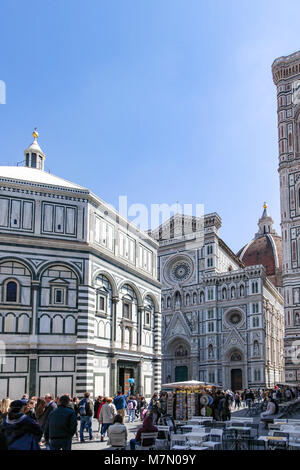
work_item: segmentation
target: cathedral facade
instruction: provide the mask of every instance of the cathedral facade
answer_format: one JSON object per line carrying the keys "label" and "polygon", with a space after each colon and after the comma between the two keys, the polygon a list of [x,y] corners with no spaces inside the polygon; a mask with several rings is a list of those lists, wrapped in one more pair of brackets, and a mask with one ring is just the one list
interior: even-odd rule
{"label": "cathedral facade", "polygon": [[149,397],[161,385],[161,289],[157,277],[157,243],[117,213],[113,208],[85,188],[48,173],[44,169],[45,156],[37,141],[38,134],[34,132],[34,142],[24,153],[25,166],[0,166],[0,340],[1,344],[0,379],[0,396],[15,399],[25,394],[41,396],[49,392],[57,396],[65,393],[82,396],[88,390],[93,396],[114,394],[118,390],[128,391],[128,379],[133,377],[135,391]]}
{"label": "cathedral facade", "polygon": [[[202,222],[196,218],[177,214],[151,234],[160,243],[159,254],[159,275],[162,285],[162,321],[163,383],[187,380],[197,380],[217,384],[227,389],[238,390],[247,387],[269,387],[284,380],[283,338],[284,332],[283,299],[280,293],[280,286],[276,286],[268,276],[274,281],[274,277],[267,272],[271,264],[275,267],[276,261],[270,258],[277,256],[276,250],[265,257],[265,249],[261,251],[262,257],[247,266],[222,240],[218,233],[221,226],[221,220],[217,213],[205,215]],[[253,242],[265,245],[274,231],[265,207],[263,215],[259,222],[259,231]],[[244,256],[247,251],[248,259],[251,242],[239,253]],[[280,285],[280,269],[272,271]]]}
{"label": "cathedral facade", "polygon": [[300,382],[300,362],[298,353],[300,344],[300,51],[288,56],[279,58],[274,61],[272,66],[273,80],[277,90],[278,139],[281,210],[282,245],[283,269],[282,273],[285,310],[285,357],[286,381],[290,383]]}

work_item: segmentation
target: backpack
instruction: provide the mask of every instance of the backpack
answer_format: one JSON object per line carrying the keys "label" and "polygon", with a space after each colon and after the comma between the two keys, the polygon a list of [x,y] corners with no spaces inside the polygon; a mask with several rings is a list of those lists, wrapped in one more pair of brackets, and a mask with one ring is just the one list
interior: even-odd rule
{"label": "backpack", "polygon": [[82,401],[81,403],[80,401],[79,408],[79,412],[80,416],[85,416],[87,415],[86,411],[86,407],[87,403],[86,401]]}

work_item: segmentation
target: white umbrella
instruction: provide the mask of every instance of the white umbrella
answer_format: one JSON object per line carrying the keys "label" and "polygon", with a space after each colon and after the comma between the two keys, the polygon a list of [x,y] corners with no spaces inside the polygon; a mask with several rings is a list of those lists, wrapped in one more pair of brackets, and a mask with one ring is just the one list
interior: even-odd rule
{"label": "white umbrella", "polygon": [[192,381],[187,381],[171,383],[163,384],[162,387],[165,388],[183,388],[194,387],[205,386],[206,384],[207,383],[198,381],[194,380],[190,380]]}

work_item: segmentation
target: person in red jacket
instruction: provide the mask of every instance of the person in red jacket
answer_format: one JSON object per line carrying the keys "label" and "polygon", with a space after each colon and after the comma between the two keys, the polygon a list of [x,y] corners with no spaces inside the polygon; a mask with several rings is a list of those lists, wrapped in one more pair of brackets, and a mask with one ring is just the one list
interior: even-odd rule
{"label": "person in red jacket", "polygon": [[[151,416],[147,416],[144,420],[142,427],[140,428],[139,429],[136,435],[135,439],[131,439],[130,442],[130,448],[131,450],[135,450],[135,446],[137,445],[141,445],[141,434],[144,433],[151,433],[158,432],[158,431],[157,427],[153,425],[152,418]],[[147,446],[151,446],[153,443],[153,439],[144,439],[143,444],[143,445]]]}
{"label": "person in red jacket", "polygon": [[97,419],[99,424],[98,427],[98,434],[100,431],[100,426],[102,431],[102,427],[100,422],[99,419],[102,406],[106,403],[106,399],[104,398],[102,398],[101,403],[100,401],[99,406],[97,412]]}

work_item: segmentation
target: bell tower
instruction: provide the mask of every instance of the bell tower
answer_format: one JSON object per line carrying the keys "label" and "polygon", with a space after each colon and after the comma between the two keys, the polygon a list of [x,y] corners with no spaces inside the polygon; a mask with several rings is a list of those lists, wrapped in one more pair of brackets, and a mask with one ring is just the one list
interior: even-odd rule
{"label": "bell tower", "polygon": [[277,58],[272,65],[273,81],[277,88],[278,141],[281,212],[282,246],[282,254],[283,258],[282,269],[285,318],[285,356],[286,382],[294,383],[300,381],[300,362],[296,354],[298,346],[296,342],[300,340],[300,324],[298,320],[300,311],[300,190],[300,51],[287,56]]}
{"label": "bell tower", "polygon": [[44,164],[46,156],[45,155],[41,149],[37,141],[37,139],[39,135],[37,131],[36,127],[32,134],[34,138],[33,142],[28,148],[24,150],[24,158],[25,156],[24,165],[25,167],[34,168],[40,170],[44,170]]}

